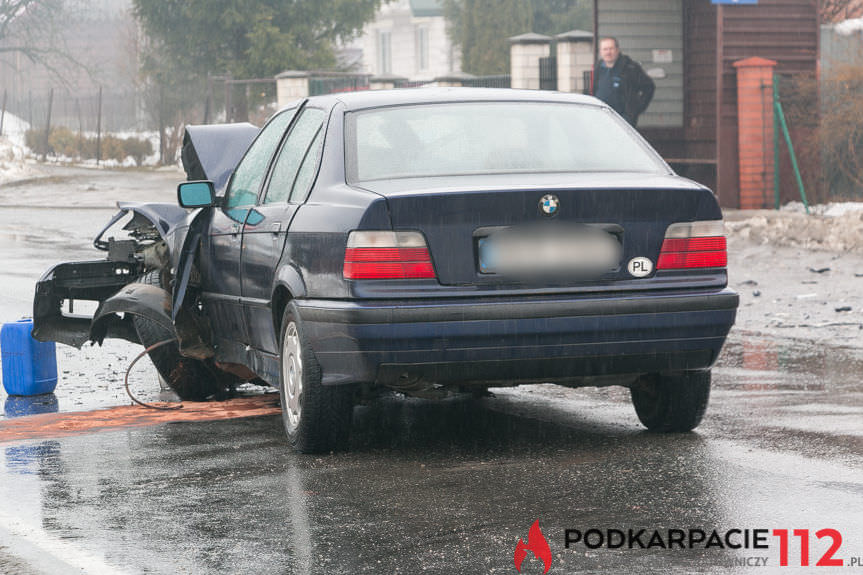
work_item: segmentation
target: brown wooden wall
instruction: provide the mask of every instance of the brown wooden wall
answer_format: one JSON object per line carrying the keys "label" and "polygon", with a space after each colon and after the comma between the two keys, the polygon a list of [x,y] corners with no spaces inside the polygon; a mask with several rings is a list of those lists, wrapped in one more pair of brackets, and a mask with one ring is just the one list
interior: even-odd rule
{"label": "brown wooden wall", "polygon": [[686,55],[685,72],[686,76],[685,93],[685,136],[689,158],[716,158],[717,53],[716,49],[717,33],[716,8],[708,2],[695,1],[687,3]]}
{"label": "brown wooden wall", "polygon": [[[720,54],[718,84],[720,97],[718,155],[718,179],[716,188],[721,204],[728,207],[738,207],[739,174],[738,169],[737,93],[736,72],[732,64],[739,60],[755,56],[778,61],[777,72],[781,74],[813,74],[817,72],[819,29],[817,0],[760,0],[758,5],[711,6],[716,12],[718,37],[717,48]],[[790,187],[794,177],[783,161],[782,187]],[[811,173],[818,167],[804,164],[802,171]],[[806,134],[798,132],[797,136],[805,138]]]}
{"label": "brown wooden wall", "polygon": [[708,0],[697,0],[684,3],[684,20],[685,24],[684,39],[684,128],[678,142],[665,144],[665,157],[683,159],[689,163],[672,163],[677,172],[716,189],[717,175],[717,10]]}

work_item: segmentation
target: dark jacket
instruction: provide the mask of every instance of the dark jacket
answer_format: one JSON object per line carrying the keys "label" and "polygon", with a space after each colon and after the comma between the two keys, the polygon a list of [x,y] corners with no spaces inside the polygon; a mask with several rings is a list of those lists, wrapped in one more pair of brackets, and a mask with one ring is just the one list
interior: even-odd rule
{"label": "dark jacket", "polygon": [[[607,102],[632,125],[636,126],[639,115],[645,111],[651,102],[655,88],[654,82],[644,71],[640,65],[624,54],[620,54],[614,66],[611,71],[612,75],[619,79],[615,84],[614,90],[620,90],[621,94],[617,101],[622,102],[622,106]],[[596,95],[601,71],[601,60],[595,64],[593,72],[593,84],[591,93]]]}

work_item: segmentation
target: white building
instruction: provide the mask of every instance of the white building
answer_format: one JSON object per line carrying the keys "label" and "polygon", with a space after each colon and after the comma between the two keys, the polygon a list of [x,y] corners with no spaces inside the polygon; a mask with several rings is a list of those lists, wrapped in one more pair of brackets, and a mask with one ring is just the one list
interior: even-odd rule
{"label": "white building", "polygon": [[453,45],[447,33],[446,21],[440,0],[396,0],[382,5],[373,21],[365,26],[362,35],[343,49],[342,59],[356,62],[357,71],[378,76],[398,76],[417,81],[430,81],[437,77],[449,75],[460,71],[460,53]]}

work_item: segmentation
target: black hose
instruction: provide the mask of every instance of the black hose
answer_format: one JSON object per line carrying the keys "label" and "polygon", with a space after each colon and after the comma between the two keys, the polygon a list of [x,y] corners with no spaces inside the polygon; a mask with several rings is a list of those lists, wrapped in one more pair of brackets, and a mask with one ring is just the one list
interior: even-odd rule
{"label": "black hose", "polygon": [[124,386],[127,394],[131,399],[134,402],[144,407],[157,410],[175,410],[182,409],[183,405],[182,404],[174,406],[158,406],[142,402],[132,395],[129,386],[129,375],[134,365],[143,357],[153,350],[175,341],[174,339],[168,339],[156,343],[148,347],[132,360],[126,371],[124,379]]}

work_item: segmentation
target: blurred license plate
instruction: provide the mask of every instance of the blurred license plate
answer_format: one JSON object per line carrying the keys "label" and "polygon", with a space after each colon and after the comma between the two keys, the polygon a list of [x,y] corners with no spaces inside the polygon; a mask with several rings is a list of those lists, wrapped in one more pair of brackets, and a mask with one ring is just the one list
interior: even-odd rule
{"label": "blurred license plate", "polygon": [[617,236],[600,228],[586,226],[577,228],[547,229],[530,229],[506,228],[478,240],[479,272],[513,275],[536,274],[582,274],[599,275],[615,269],[619,266],[622,251],[620,241]]}

